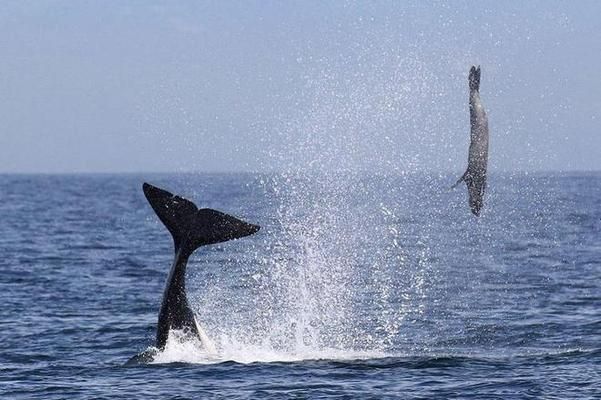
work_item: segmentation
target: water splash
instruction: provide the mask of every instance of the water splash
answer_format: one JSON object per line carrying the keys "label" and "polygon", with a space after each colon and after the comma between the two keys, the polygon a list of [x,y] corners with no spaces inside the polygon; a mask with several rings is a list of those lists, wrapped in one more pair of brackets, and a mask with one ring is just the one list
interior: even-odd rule
{"label": "water splash", "polygon": [[[416,54],[401,57],[389,53],[375,66],[365,62],[365,57],[378,49],[369,48],[365,54],[356,54],[361,64],[359,68],[344,68],[355,59],[316,59],[308,67],[304,92],[293,94],[301,106],[297,115],[288,115],[272,124],[278,132],[275,143],[265,143],[266,153],[281,172],[264,176],[257,183],[266,195],[272,220],[262,223],[264,242],[261,248],[240,250],[227,258],[241,278],[237,284],[222,282],[216,273],[196,278],[204,281],[193,300],[203,325],[222,352],[230,348],[248,355],[247,349],[253,349],[256,359],[286,360],[301,357],[318,358],[362,354],[387,354],[403,340],[402,327],[406,320],[422,314],[432,274],[428,241],[409,236],[416,229],[402,225],[398,188],[393,185],[383,199],[378,182],[392,172],[394,176],[413,171],[421,154],[399,145],[399,131],[413,147],[432,144],[438,115],[426,111],[438,94],[435,77]],[[373,150],[382,148],[382,143],[387,143],[385,155],[376,157]],[[364,170],[385,171],[382,176]]]}
{"label": "water splash", "polygon": [[[258,362],[294,362],[308,360],[352,360],[382,358],[390,356],[389,354],[373,351],[352,351],[330,348],[315,349],[308,347],[292,352],[273,349],[267,342],[259,343],[223,335],[217,339],[220,344],[217,352],[207,351],[201,342],[193,339],[179,331],[171,331],[164,350],[156,353],[152,362],[154,364],[179,363],[202,364],[212,364],[231,361],[243,364]],[[156,352],[156,348],[152,347],[146,350]]]}
{"label": "water splash", "polygon": [[[210,249],[203,256],[203,265],[193,269],[189,294],[199,322],[215,345],[219,360],[233,360],[241,362],[336,358],[381,357],[398,353],[399,341],[405,340],[403,327],[407,320],[414,320],[423,313],[431,280],[430,251],[427,243],[416,243],[414,252],[406,239],[413,235],[401,223],[404,217],[390,199],[383,199],[377,186],[382,183],[371,175],[360,173],[284,173],[260,177],[268,202],[265,214],[273,217],[264,223],[261,242],[239,241]],[[210,266],[213,262],[226,270],[215,270]],[[201,353],[194,358],[204,359]]]}

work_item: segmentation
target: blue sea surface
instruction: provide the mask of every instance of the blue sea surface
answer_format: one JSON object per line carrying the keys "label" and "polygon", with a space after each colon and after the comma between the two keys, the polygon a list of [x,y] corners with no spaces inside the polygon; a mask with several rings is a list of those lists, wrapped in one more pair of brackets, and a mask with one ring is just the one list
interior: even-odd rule
{"label": "blue sea surface", "polygon": [[[0,175],[0,399],[292,398],[384,399],[389,398],[547,398],[601,398],[601,173],[493,174],[490,178],[482,217],[476,218],[469,211],[465,186],[449,190],[457,177],[422,174],[385,175],[358,173],[331,173],[128,175]],[[159,306],[173,255],[173,241],[144,198],[141,187],[144,180],[193,200],[200,207],[216,208],[263,227],[256,235],[199,249],[189,261],[188,294],[198,320],[215,348],[215,352],[172,335],[166,349],[151,364],[125,365],[130,358],[153,345]]]}

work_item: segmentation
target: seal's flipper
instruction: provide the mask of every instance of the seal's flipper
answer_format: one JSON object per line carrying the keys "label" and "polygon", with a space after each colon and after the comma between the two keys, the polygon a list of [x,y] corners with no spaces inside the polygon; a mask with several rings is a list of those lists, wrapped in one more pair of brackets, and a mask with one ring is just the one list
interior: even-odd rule
{"label": "seal's flipper", "polygon": [[167,228],[172,235],[177,249],[185,245],[190,253],[200,246],[222,242],[247,236],[257,232],[261,227],[247,223],[227,214],[211,209],[198,209],[195,204],[188,200],[144,182],[143,187],[144,194],[159,218]]}
{"label": "seal's flipper", "polygon": [[456,188],[461,182],[465,181],[467,174],[467,170],[457,181],[454,185],[452,185],[450,189],[452,190]]}

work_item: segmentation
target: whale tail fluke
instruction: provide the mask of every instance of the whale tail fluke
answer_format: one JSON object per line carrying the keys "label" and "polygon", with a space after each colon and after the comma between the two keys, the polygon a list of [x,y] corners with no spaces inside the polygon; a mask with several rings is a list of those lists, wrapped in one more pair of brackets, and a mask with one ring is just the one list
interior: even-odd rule
{"label": "whale tail fluke", "polygon": [[261,228],[257,225],[250,224],[232,216],[213,209],[198,209],[196,205],[188,200],[144,182],[143,191],[148,201],[157,215],[172,235],[175,243],[176,251],[183,247],[190,253],[200,246],[223,242],[254,234]]}
{"label": "whale tail fluke", "polygon": [[470,91],[479,91],[480,79],[481,73],[480,66],[476,67],[472,66],[469,73],[469,85]]}

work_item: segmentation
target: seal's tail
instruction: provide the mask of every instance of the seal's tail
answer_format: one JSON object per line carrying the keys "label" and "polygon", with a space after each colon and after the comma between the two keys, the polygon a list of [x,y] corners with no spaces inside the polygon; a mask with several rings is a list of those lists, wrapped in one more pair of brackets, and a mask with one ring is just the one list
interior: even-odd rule
{"label": "seal's tail", "polygon": [[480,66],[476,67],[472,66],[469,73],[469,86],[471,91],[479,91],[480,79],[481,73]]}

